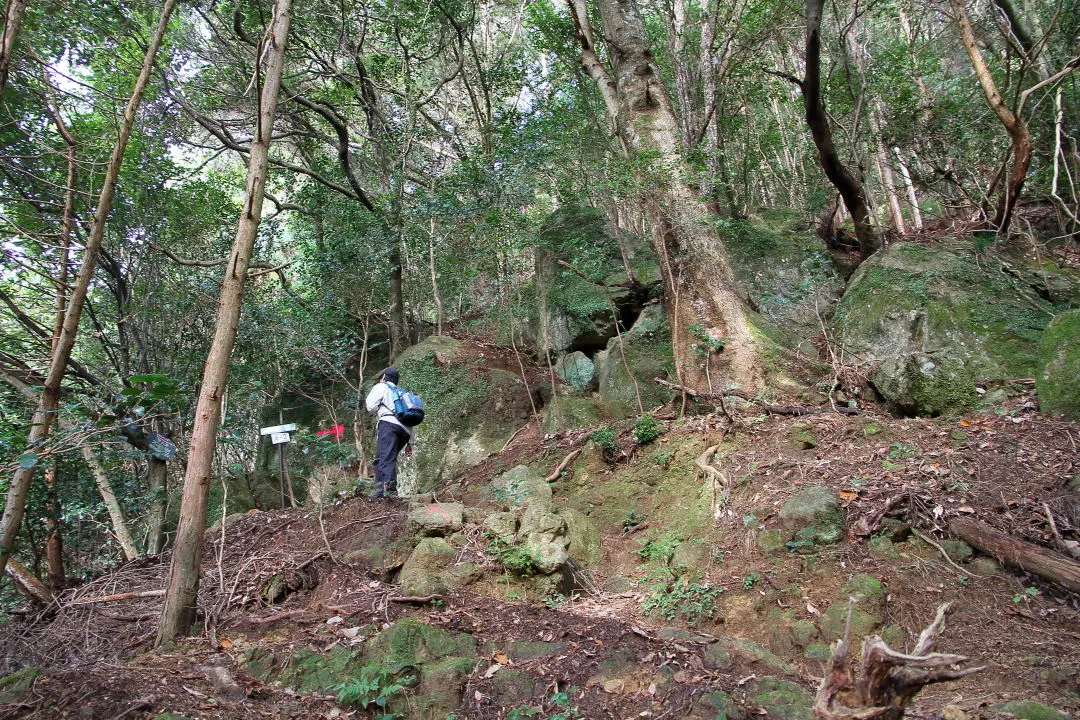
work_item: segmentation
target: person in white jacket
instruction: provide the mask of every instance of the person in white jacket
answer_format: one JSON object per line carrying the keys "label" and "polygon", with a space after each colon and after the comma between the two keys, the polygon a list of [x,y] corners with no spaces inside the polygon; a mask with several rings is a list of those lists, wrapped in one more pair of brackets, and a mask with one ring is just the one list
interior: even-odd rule
{"label": "person in white jacket", "polygon": [[412,429],[402,424],[394,415],[394,398],[393,391],[399,379],[398,369],[390,366],[380,373],[380,379],[371,390],[366,399],[367,411],[375,414],[377,419],[376,432],[375,486],[372,498],[385,498],[397,496],[397,457],[402,448],[406,448],[406,456],[411,454]]}

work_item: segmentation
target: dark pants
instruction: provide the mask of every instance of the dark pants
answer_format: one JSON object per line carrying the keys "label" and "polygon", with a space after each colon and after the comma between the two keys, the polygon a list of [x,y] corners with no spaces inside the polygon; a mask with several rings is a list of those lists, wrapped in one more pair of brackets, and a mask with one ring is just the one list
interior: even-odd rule
{"label": "dark pants", "polygon": [[410,441],[410,434],[400,425],[384,421],[379,421],[376,431],[375,496],[394,495],[397,491],[397,457],[402,448]]}

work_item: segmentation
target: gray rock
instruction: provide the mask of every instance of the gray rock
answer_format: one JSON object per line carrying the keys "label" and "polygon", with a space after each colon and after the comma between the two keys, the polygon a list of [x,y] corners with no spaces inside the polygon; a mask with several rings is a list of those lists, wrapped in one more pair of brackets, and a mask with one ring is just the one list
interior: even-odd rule
{"label": "gray rock", "polygon": [[534,567],[542,574],[550,574],[561,568],[568,561],[570,540],[567,523],[563,517],[547,511],[538,505],[533,505],[527,510],[522,518],[517,537],[519,544],[523,545],[531,556]]}
{"label": "gray rock", "polygon": [[519,522],[517,513],[513,512],[497,512],[489,515],[485,520],[483,525],[486,532],[492,535],[508,542],[512,542],[516,536]]}
{"label": "gray rock", "polygon": [[446,537],[460,531],[463,525],[463,516],[464,506],[459,503],[434,503],[423,505],[412,510],[408,516],[407,531],[412,537]]}
{"label": "gray rock", "polygon": [[491,483],[492,492],[497,500],[504,500],[512,507],[530,507],[535,505],[546,510],[552,506],[552,490],[541,474],[525,465],[520,465],[494,478]]}
{"label": "gray rock", "polygon": [[554,369],[559,377],[578,391],[585,391],[594,385],[595,375],[595,364],[583,352],[575,351],[559,357]]}
{"label": "gray rock", "polygon": [[838,496],[826,487],[813,486],[804,488],[791,497],[783,506],[778,514],[790,537],[794,537],[794,550],[810,549],[813,545],[823,545],[838,542],[843,536],[845,517]]}
{"label": "gray rock", "polygon": [[448,584],[442,574],[451,568],[457,557],[457,553],[444,538],[429,537],[421,540],[403,566],[399,576],[402,594],[419,596],[447,592]]}

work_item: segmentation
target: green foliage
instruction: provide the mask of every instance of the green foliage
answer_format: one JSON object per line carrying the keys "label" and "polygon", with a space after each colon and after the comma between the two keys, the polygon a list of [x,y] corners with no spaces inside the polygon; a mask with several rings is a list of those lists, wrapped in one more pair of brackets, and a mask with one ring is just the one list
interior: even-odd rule
{"label": "green foliage", "polygon": [[645,517],[632,510],[628,510],[623,519],[622,524],[624,531],[629,530],[640,525],[645,521]]}
{"label": "green foliage", "polygon": [[794,539],[785,543],[791,552],[801,552],[811,550],[815,547],[815,539],[817,535],[817,528],[812,525],[798,531]]}
{"label": "green foliage", "polygon": [[688,325],[689,332],[696,338],[696,342],[691,343],[691,347],[694,351],[703,356],[719,353],[723,351],[730,338],[724,337],[717,338],[711,335],[705,326],[699,323]]}
{"label": "green foliage", "polygon": [[386,711],[389,704],[395,697],[404,694],[415,678],[411,676],[398,677],[398,674],[381,665],[369,664],[361,669],[359,676],[339,686],[338,702],[365,710],[372,706],[377,710],[376,720],[393,720],[401,716],[396,713],[390,713]]}
{"label": "green foliage", "polygon": [[662,426],[659,420],[651,413],[647,413],[636,420],[632,428],[632,432],[638,445],[644,445],[649,443],[661,436]]}
{"label": "green foliage", "polygon": [[913,458],[919,456],[920,451],[917,446],[897,441],[891,443],[888,453],[888,458],[892,460]]}
{"label": "green foliage", "polygon": [[638,555],[648,561],[658,563],[662,565],[667,565],[673,556],[676,549],[681,543],[682,539],[676,531],[666,531],[658,537],[644,541],[641,548],[636,551]]}
{"label": "green foliage", "polygon": [[496,558],[510,574],[518,576],[526,576],[532,573],[533,566],[532,557],[528,549],[522,546],[513,544],[498,536],[489,536],[489,541],[486,552]]}
{"label": "green foliage", "polygon": [[1027,587],[1020,593],[1015,594],[1012,598],[1012,602],[1017,604],[1025,601],[1037,596],[1039,591],[1036,587]]}
{"label": "green foliage", "polygon": [[620,449],[618,444],[615,440],[618,431],[610,425],[590,433],[589,439],[598,445],[604,453],[617,453]]}
{"label": "green foliage", "polygon": [[681,577],[672,582],[656,582],[651,587],[652,591],[642,602],[642,607],[647,616],[656,612],[669,621],[679,616],[689,624],[693,625],[705,619],[713,619],[717,613],[716,598],[723,592],[723,588],[715,587],[710,584],[695,581],[688,577]]}
{"label": "green foliage", "polygon": [[759,582],[761,578],[759,574],[755,572],[752,572],[743,578],[742,585],[745,590],[750,590]]}

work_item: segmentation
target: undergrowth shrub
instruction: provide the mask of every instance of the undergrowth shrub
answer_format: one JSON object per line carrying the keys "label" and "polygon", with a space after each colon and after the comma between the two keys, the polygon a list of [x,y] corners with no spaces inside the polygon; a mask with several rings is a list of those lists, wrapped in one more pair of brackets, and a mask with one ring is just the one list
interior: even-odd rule
{"label": "undergrowth shrub", "polygon": [[632,428],[633,434],[638,445],[644,445],[649,443],[658,438],[661,434],[662,426],[659,420],[651,413],[646,413],[635,422]]}
{"label": "undergrowth shrub", "polygon": [[533,567],[532,556],[526,547],[513,544],[498,536],[489,536],[489,543],[485,551],[500,562],[511,575],[525,576],[530,575]]}
{"label": "undergrowth shrub", "polygon": [[393,698],[404,693],[415,678],[411,675],[398,678],[395,673],[386,667],[378,664],[369,664],[361,668],[360,674],[349,682],[339,686],[338,702],[365,710],[372,706],[376,710],[375,720],[395,720],[400,714],[387,712],[387,707]]}
{"label": "undergrowth shrub", "polygon": [[713,586],[709,583],[683,576],[673,581],[662,580],[652,585],[652,591],[642,602],[642,608],[647,615],[657,612],[670,622],[680,616],[690,625],[694,625],[702,620],[715,618],[717,611],[716,598],[723,592],[723,588]]}

